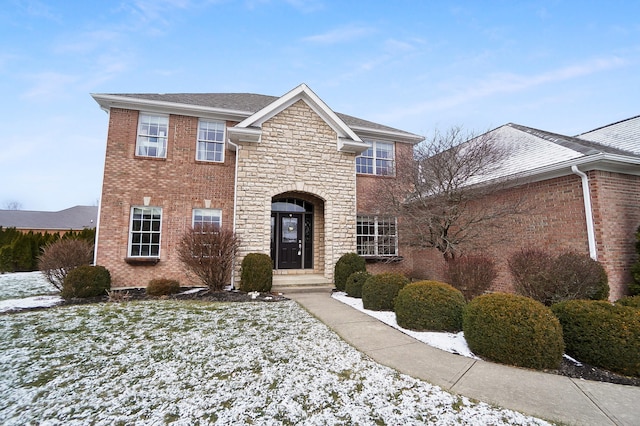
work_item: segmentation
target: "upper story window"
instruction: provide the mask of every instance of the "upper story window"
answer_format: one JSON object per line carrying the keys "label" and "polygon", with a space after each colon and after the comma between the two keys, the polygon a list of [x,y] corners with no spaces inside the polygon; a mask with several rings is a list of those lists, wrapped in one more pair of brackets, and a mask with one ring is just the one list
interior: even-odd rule
{"label": "upper story window", "polygon": [[369,140],[363,141],[368,144],[369,148],[356,158],[356,173],[385,176],[394,175],[394,143]]}
{"label": "upper story window", "polygon": [[131,216],[129,246],[129,257],[159,257],[161,229],[162,208],[158,207],[133,207],[131,211]]}
{"label": "upper story window", "polygon": [[212,227],[219,229],[221,226],[221,210],[217,209],[193,209],[193,216],[192,225],[193,229],[198,230],[206,229]]}
{"label": "upper story window", "polygon": [[221,121],[199,120],[198,129],[197,150],[196,159],[201,161],[222,162],[224,161],[224,144],[225,122]]}
{"label": "upper story window", "polygon": [[166,158],[166,153],[168,130],[168,116],[156,115],[141,113],[139,117],[138,133],[136,145],[136,155],[141,156],[159,158]]}

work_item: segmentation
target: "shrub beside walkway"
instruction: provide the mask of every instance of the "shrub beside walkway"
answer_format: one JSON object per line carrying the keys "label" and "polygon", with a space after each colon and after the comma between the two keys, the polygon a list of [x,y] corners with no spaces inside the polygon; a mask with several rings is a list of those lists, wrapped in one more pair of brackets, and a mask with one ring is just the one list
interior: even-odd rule
{"label": "shrub beside walkway", "polygon": [[567,424],[590,425],[636,425],[640,416],[640,387],[620,385],[576,379],[476,360],[453,354],[431,347],[387,325],[332,298],[327,288],[313,292],[288,293],[284,295],[297,302],[313,315],[326,324],[350,344],[376,361],[412,376],[426,381],[458,394],[541,418]]}

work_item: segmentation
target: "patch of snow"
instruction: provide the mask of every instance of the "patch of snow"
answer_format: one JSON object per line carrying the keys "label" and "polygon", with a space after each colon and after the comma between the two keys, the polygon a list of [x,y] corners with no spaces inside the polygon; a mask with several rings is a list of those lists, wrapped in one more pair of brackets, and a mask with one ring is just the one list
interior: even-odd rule
{"label": "patch of snow", "polygon": [[64,300],[59,296],[34,296],[18,299],[14,299],[0,300],[0,313],[17,310],[32,308],[43,308],[55,306]]}
{"label": "patch of snow", "polygon": [[579,361],[566,354],[563,354],[563,357],[577,366],[578,366],[580,367],[584,365]]}
{"label": "patch of snow", "polygon": [[0,300],[14,299],[32,296],[58,294],[59,292],[52,284],[48,282],[39,270],[34,272],[24,272],[0,274]]}
{"label": "patch of snow", "polygon": [[376,311],[364,309],[362,299],[350,297],[344,292],[334,292],[332,295],[333,298],[377,319],[386,324],[401,331],[406,334],[416,339],[433,347],[452,353],[475,359],[480,359],[473,354],[469,348],[462,332],[457,333],[439,332],[421,332],[410,330],[400,327],[397,323],[395,313],[387,311]]}
{"label": "patch of snow", "polygon": [[200,292],[205,291],[208,289],[203,287],[199,287],[197,288],[193,288],[180,293],[178,294],[183,294],[183,295],[199,293]]}

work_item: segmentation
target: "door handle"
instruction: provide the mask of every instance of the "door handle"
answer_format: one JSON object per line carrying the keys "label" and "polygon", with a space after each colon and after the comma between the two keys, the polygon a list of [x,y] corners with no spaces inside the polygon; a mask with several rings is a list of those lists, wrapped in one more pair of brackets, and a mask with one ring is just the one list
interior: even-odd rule
{"label": "door handle", "polygon": [[302,244],[302,240],[299,240],[299,245],[298,256],[302,255],[301,254]]}

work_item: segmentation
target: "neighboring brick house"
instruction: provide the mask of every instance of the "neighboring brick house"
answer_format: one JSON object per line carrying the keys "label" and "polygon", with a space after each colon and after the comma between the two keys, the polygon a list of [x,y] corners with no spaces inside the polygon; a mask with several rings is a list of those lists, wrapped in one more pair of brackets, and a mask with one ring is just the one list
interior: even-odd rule
{"label": "neighboring brick house", "polygon": [[115,287],[141,287],[154,278],[174,278],[189,286],[175,249],[183,233],[196,223],[212,223],[234,230],[241,243],[234,276],[235,284],[239,279],[239,266],[245,255],[251,252],[269,253],[274,261],[275,281],[290,274],[311,276],[322,282],[331,282],[335,263],[343,253],[356,251],[371,258],[398,257],[404,255],[398,246],[396,219],[376,216],[376,208],[368,192],[376,190],[376,180],[394,178],[396,157],[411,155],[414,144],[424,139],[420,136],[332,111],[315,93],[303,84],[280,97],[251,94],[92,94],[93,98],[110,114],[97,240],[96,263],[108,267]]}
{"label": "neighboring brick house", "polygon": [[[494,290],[513,291],[512,282],[507,270],[507,258],[520,248],[537,247],[555,254],[564,251],[572,251],[589,255],[603,264],[609,278],[611,301],[624,295],[631,278],[629,268],[637,258],[635,250],[635,233],[640,223],[640,116],[632,118],[572,137],[561,135],[513,124],[507,124],[489,132],[496,143],[502,143],[510,149],[510,155],[496,174],[485,179],[504,179],[511,183],[509,187],[481,201],[481,204],[502,203],[510,199],[523,197],[530,209],[527,214],[504,219],[501,227],[505,242],[461,247],[462,252],[481,252],[495,260],[499,268],[499,278]],[[413,276],[442,278],[443,258],[434,250],[425,250],[413,255]],[[493,241],[492,235],[486,235],[486,241]]]}

